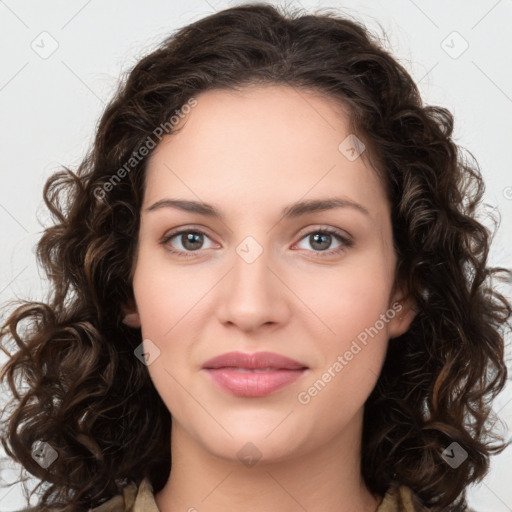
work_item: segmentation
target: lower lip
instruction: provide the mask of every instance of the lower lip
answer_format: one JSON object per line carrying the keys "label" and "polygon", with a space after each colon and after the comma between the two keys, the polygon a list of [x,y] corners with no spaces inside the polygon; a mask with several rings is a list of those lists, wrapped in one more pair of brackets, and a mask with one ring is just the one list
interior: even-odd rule
{"label": "lower lip", "polygon": [[257,372],[249,371],[244,372],[226,368],[219,369],[206,369],[207,373],[211,376],[212,380],[222,389],[236,396],[247,397],[259,397],[267,395],[280,389],[290,384],[302,376],[307,369],[295,370],[271,370],[263,372]]}

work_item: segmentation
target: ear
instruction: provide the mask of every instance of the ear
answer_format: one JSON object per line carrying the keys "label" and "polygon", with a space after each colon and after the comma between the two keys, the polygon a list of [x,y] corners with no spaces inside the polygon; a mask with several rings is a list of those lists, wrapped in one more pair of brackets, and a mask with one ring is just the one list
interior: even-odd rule
{"label": "ear", "polygon": [[391,302],[389,311],[395,311],[395,316],[390,321],[388,325],[388,330],[389,338],[396,338],[407,332],[411,324],[417,313],[417,309],[415,304],[411,297],[400,293],[397,293]]}
{"label": "ear", "polygon": [[136,305],[132,299],[127,305],[123,305],[122,309],[123,311],[124,317],[122,321],[124,324],[134,328],[140,328],[141,324],[140,317]]}

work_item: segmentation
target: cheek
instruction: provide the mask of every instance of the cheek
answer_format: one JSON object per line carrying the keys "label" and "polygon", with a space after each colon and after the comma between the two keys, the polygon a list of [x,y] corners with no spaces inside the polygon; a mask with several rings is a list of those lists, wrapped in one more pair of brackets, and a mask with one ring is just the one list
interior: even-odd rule
{"label": "cheek", "polygon": [[325,332],[327,337],[339,342],[356,336],[361,331],[374,325],[381,315],[385,313],[390,306],[388,302],[393,280],[392,261],[385,258],[381,253],[374,253],[348,259],[337,267],[328,268],[318,272],[308,274],[303,273],[301,277],[295,281],[295,290],[297,294],[310,309],[317,314],[327,329]]}
{"label": "cheek", "polygon": [[201,270],[197,267],[192,271],[192,267],[181,267],[170,264],[160,248],[154,249],[158,254],[154,256],[150,250],[141,250],[133,280],[133,287],[142,326],[143,335],[149,338],[153,337],[163,340],[172,337],[176,325],[185,320],[187,315],[191,314],[201,308],[201,299],[212,287],[214,282],[211,273],[208,269]]}
{"label": "cheek", "polygon": [[385,316],[388,310],[383,307],[383,302],[377,294],[372,302],[368,301],[356,303],[349,300],[345,301],[346,310],[341,316],[331,309],[332,317],[327,318],[336,333],[334,336],[321,340],[321,346],[317,345],[322,353],[321,364],[316,367],[310,378],[300,390],[296,399],[307,416],[324,418],[322,428],[334,433],[339,426],[347,423],[363,406],[376,384],[386,355],[388,344],[387,322],[391,321],[392,315]]}
{"label": "cheek", "polygon": [[191,266],[183,268],[171,265],[160,249],[141,249],[133,281],[133,287],[141,322],[143,339],[150,339],[156,344],[160,351],[159,357],[147,367],[150,375],[159,393],[169,409],[186,408],[191,404],[179,383],[187,382],[189,367],[183,362],[190,362],[195,342],[200,336],[201,327],[205,317],[203,308],[207,305],[207,292],[213,288],[216,279],[207,268],[200,270]]}
{"label": "cheek", "polygon": [[[373,388],[381,369],[387,350],[389,324],[395,316],[395,311],[388,303],[393,275],[388,261],[374,253],[371,257],[354,260],[354,264],[341,267],[320,280],[316,280],[316,288],[313,280],[300,291],[308,302],[315,305],[310,308],[318,312],[323,324],[326,328],[323,336],[316,336],[322,362],[315,372],[314,379],[320,379],[316,386],[323,396],[320,403],[324,400],[340,400],[337,394],[344,395],[343,401],[361,405]],[[330,390],[326,394],[322,391],[324,386]]]}

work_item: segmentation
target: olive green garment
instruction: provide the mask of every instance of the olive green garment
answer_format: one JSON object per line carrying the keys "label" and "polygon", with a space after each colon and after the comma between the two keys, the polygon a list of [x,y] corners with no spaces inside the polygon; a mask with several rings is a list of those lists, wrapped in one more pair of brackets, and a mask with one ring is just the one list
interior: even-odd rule
{"label": "olive green garment", "polygon": [[[153,490],[149,481],[146,477],[137,488],[133,482],[123,488],[123,493],[115,496],[106,502],[95,508],[92,509],[88,512],[160,512],[154,499]],[[422,508],[418,499],[407,486],[393,487],[386,493],[381,503],[376,512],[420,512],[427,509]]]}

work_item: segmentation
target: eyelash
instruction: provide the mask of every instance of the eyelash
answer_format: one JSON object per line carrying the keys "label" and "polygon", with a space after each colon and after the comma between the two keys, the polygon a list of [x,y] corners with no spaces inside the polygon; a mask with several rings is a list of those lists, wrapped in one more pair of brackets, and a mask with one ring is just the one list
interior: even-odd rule
{"label": "eyelash", "polygon": [[[321,258],[331,256],[342,252],[353,245],[353,241],[344,236],[337,230],[329,228],[320,228],[310,231],[301,237],[300,241],[313,234],[324,234],[331,235],[338,239],[341,243],[341,244],[338,248],[321,251],[312,251],[316,256]],[[183,251],[177,250],[167,245],[174,237],[187,233],[191,233],[203,235],[209,238],[207,234],[200,229],[187,229],[176,231],[164,237],[164,238],[160,243],[167,246],[166,249],[179,257],[187,258],[194,257],[196,253],[201,252],[201,250],[193,251]]]}

